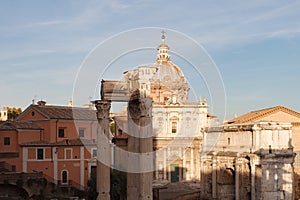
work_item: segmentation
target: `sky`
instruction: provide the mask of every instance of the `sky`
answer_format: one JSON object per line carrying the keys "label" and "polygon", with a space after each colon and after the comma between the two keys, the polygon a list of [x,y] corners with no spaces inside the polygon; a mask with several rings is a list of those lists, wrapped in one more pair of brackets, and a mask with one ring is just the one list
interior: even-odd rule
{"label": "sky", "polygon": [[[13,0],[11,1],[0,1],[0,106],[19,107],[23,109],[30,105],[33,98],[37,101],[43,99],[49,104],[66,105],[73,95],[74,84],[80,68],[90,53],[95,47],[108,39],[125,31],[147,27],[157,27],[162,30],[166,30],[166,36],[168,42],[168,30],[174,30],[186,35],[203,47],[216,66],[223,81],[226,97],[224,101],[226,108],[226,120],[246,113],[250,111],[281,105],[300,112],[300,83],[299,79],[300,71],[300,11],[300,2],[292,0],[239,1],[241,0],[173,1],[144,0],[138,1],[93,1],[49,0],[41,1],[35,0],[21,1]],[[181,66],[187,80],[191,79],[189,68]],[[94,94],[82,96],[82,101],[88,103]],[[157,32],[157,42],[153,46],[157,46],[160,42],[161,32]],[[152,59],[149,63],[155,60],[155,52]],[[122,73],[117,68],[115,73]],[[213,112],[219,114],[218,109]],[[112,49],[119,47],[115,45]]]}

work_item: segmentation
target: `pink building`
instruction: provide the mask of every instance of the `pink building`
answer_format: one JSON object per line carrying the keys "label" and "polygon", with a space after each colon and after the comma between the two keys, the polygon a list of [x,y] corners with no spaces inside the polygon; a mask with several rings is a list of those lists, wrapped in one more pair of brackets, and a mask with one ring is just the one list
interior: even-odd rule
{"label": "pink building", "polygon": [[[1,136],[0,140],[7,145],[1,145],[1,156],[0,161],[3,160],[3,165],[9,165],[13,167],[15,171],[20,172],[42,171],[45,176],[50,181],[60,185],[68,185],[83,189],[87,186],[87,182],[91,174],[96,169],[96,148],[97,128],[98,124],[95,111],[87,108],[82,108],[59,106],[51,106],[40,100],[37,105],[32,104],[13,122],[3,122],[0,127]],[[4,152],[6,152],[6,156],[2,156]]]}

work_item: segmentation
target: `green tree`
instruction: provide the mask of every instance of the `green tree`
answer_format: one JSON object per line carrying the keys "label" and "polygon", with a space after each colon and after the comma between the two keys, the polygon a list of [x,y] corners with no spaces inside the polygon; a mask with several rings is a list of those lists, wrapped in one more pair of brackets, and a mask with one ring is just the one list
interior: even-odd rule
{"label": "green tree", "polygon": [[114,134],[115,136],[115,123],[111,123],[110,126],[110,130],[113,136]]}
{"label": "green tree", "polygon": [[8,106],[7,111],[8,120],[13,120],[17,118],[22,112],[21,108],[14,108],[16,107],[9,108]]}

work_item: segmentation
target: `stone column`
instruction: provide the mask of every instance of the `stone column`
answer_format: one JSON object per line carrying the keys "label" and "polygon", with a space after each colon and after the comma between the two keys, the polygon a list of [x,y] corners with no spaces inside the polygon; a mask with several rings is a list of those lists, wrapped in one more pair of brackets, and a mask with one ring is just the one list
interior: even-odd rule
{"label": "stone column", "polygon": [[[159,174],[160,168],[159,170],[160,165],[159,167],[159,161],[155,159],[154,163],[155,161],[155,170],[156,168],[155,173],[155,180],[159,180]],[[155,150],[157,154],[157,149],[155,149]]]}
{"label": "stone column", "polygon": [[183,164],[182,162],[183,169],[182,172],[183,170],[182,178],[185,182],[186,178],[186,153],[184,147],[182,147],[182,155],[183,153],[182,158],[183,156],[182,160]]}
{"label": "stone column", "polygon": [[217,162],[215,154],[212,159],[212,196],[213,198],[217,198]]}
{"label": "stone column", "polygon": [[196,172],[195,177],[197,180],[198,181],[200,181],[200,161],[199,157],[200,157],[199,149],[197,149],[196,152],[197,156],[196,154],[196,160],[195,158],[196,163],[195,164],[196,166],[195,167],[196,171],[195,174]]}
{"label": "stone column", "polygon": [[[54,183],[57,184],[58,179],[57,175],[58,177],[58,167],[57,152],[57,147],[53,147],[52,150],[53,159],[52,157],[53,161],[53,173]],[[24,160],[24,157],[23,158]]]}
{"label": "stone column", "polygon": [[190,151],[190,169],[191,167],[190,172],[190,180],[193,180],[194,178],[194,148],[192,147]]}
{"label": "stone column", "polygon": [[152,100],[149,98],[141,98],[139,93],[134,93],[131,98],[128,104],[128,151],[130,152],[137,153],[133,163],[131,162],[127,163],[130,165],[136,165],[135,169],[138,171],[134,172],[127,173],[127,200],[138,200],[153,199],[152,190],[153,172],[149,170],[153,167],[153,154],[151,153],[153,150],[153,139],[152,116]]}
{"label": "stone column", "polygon": [[163,180],[166,180],[167,178],[167,173],[166,175],[167,171],[167,151],[166,153],[167,149],[165,148],[163,148],[163,166],[164,164],[163,173]]}
{"label": "stone column", "polygon": [[239,189],[240,191],[239,183],[240,169],[241,161],[239,157],[239,156],[238,154],[235,162],[235,200],[239,200],[240,194]]}
{"label": "stone column", "polygon": [[254,157],[249,158],[252,160],[250,160],[251,176],[251,200],[255,200],[256,193],[255,192],[255,164]]}
{"label": "stone column", "polygon": [[80,149],[80,180],[81,190],[84,190],[85,179],[83,178],[85,177],[84,174],[85,170],[83,169],[85,169],[84,162],[84,151],[85,147],[83,146],[81,146]]}
{"label": "stone column", "polygon": [[[22,168],[22,172],[27,172],[27,168],[28,156],[28,148],[26,147],[22,147],[23,149],[23,153],[22,158],[23,156]],[[57,183],[57,179],[58,178],[54,179]],[[55,178],[55,174],[54,172],[54,176]],[[54,155],[53,152],[52,155]],[[54,161],[54,158],[53,159]],[[56,174],[57,176],[57,173]]]}
{"label": "stone column", "polygon": [[109,121],[110,123],[109,114],[111,105],[110,101],[100,100],[95,101],[95,103],[97,110],[97,116],[99,127],[98,125],[97,142],[97,190],[99,194],[98,195],[97,200],[110,200],[110,172],[111,156],[111,152],[110,145],[111,137],[109,131]]}

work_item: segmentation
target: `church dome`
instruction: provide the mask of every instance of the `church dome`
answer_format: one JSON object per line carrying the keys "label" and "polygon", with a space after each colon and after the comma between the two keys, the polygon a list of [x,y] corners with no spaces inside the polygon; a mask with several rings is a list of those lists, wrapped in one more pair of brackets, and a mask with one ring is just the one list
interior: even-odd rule
{"label": "church dome", "polygon": [[[176,65],[172,62],[170,60],[169,50],[169,46],[165,42],[165,36],[163,32],[162,39],[162,43],[157,47],[158,52],[156,62],[150,67],[155,68],[155,72],[150,81],[151,81],[152,89],[161,90],[158,94],[164,94],[164,99],[171,99],[175,96],[178,101],[183,102],[187,100],[188,92],[188,86],[184,77],[182,70]],[[159,102],[163,101],[160,98]]]}
{"label": "church dome", "polygon": [[185,78],[184,77],[183,73],[179,67],[171,62],[172,61],[169,61],[165,63],[156,63],[151,66],[155,68],[156,68],[156,72],[153,78],[154,81],[167,82],[172,82],[176,81],[176,82],[181,80]]}
{"label": "church dome", "polygon": [[184,79],[184,75],[180,68],[176,65],[170,61],[169,48],[169,47],[165,42],[165,36],[163,31],[162,39],[162,43],[158,46],[157,50],[158,50],[157,58],[156,62],[151,66],[157,69],[154,77],[152,78],[156,81],[178,81],[182,79]]}

